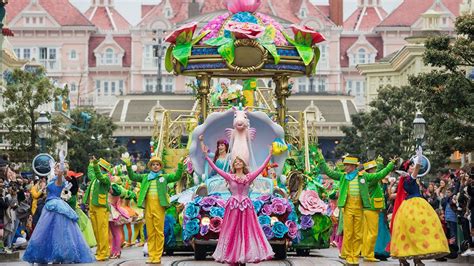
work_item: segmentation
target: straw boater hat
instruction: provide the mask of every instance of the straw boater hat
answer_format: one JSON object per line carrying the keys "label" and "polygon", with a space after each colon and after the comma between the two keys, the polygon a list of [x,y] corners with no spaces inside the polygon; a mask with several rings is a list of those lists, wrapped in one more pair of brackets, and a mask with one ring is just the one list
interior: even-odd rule
{"label": "straw boater hat", "polygon": [[364,168],[364,170],[368,170],[376,167],[377,165],[375,161],[373,160],[368,162],[367,162],[363,164]]}
{"label": "straw boater hat", "polygon": [[107,171],[107,172],[112,173],[112,171],[111,164],[104,159],[102,158],[100,158],[98,164],[101,167]]}
{"label": "straw boater hat", "polygon": [[359,161],[357,157],[347,156],[346,156],[343,161],[343,164],[346,164],[359,165]]}
{"label": "straw boater hat", "polygon": [[157,162],[163,167],[163,162],[158,158],[160,157],[154,156],[153,156],[147,164],[148,168],[152,169],[151,168],[152,163]]}

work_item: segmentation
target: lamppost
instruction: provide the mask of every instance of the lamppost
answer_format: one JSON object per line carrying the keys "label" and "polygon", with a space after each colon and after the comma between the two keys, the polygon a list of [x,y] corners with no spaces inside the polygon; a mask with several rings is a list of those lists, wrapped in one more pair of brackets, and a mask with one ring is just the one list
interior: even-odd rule
{"label": "lamppost", "polygon": [[423,140],[426,132],[426,122],[422,116],[421,112],[417,112],[414,121],[413,119],[414,136],[416,140],[416,146],[417,148],[422,145]]}
{"label": "lamppost", "polygon": [[40,153],[44,153],[45,151],[45,140],[49,135],[51,124],[51,122],[46,115],[46,111],[41,111],[40,114],[39,118],[35,121],[35,124],[37,128],[38,136],[40,140]]}
{"label": "lamppost", "polygon": [[154,52],[156,58],[157,56],[158,62],[157,83],[158,93],[162,93],[163,92],[162,79],[162,59],[164,55],[164,51],[166,47],[163,43],[165,31],[165,30],[158,29],[160,30],[154,30],[153,33],[155,34],[155,38],[152,39],[158,43],[152,47],[154,47]]}

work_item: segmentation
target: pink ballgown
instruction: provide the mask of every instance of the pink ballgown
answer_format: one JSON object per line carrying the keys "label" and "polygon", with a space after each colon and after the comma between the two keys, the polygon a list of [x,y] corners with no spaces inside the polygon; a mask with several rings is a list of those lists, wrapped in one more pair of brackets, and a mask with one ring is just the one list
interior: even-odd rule
{"label": "pink ballgown", "polygon": [[212,168],[228,182],[230,191],[232,195],[227,202],[225,208],[225,212],[217,246],[213,256],[217,262],[233,264],[240,263],[256,263],[262,261],[271,259],[274,253],[259,224],[253,204],[249,196],[249,188],[254,179],[263,171],[271,157],[271,153],[259,169],[240,178],[234,174],[230,174],[223,171],[216,166],[208,156],[206,159]]}

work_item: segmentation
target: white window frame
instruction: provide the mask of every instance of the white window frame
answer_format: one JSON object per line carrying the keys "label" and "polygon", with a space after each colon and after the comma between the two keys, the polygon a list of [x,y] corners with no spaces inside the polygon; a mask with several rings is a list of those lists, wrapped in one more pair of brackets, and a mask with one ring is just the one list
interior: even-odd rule
{"label": "white window frame", "polygon": [[163,92],[171,93],[175,91],[175,80],[173,76],[167,75],[169,76],[163,76],[162,85],[163,83]]}
{"label": "white window frame", "polygon": [[101,80],[96,80],[95,83],[95,87],[96,95],[100,97],[101,95]]}
{"label": "white window frame", "polygon": [[77,90],[77,86],[75,82],[74,82],[72,83],[71,84],[71,90],[69,91],[73,92],[76,92]]}
{"label": "white window frame", "polygon": [[356,59],[357,64],[366,64],[368,63],[368,59],[369,57],[366,49],[364,48],[360,48],[357,50]]}
{"label": "white window frame", "polygon": [[72,60],[78,60],[77,51],[74,49],[72,49],[69,54],[69,59]]}
{"label": "white window frame", "polygon": [[59,48],[51,47],[39,47],[38,50],[38,58],[39,58],[38,62],[44,66],[47,70],[59,70],[59,61],[60,63],[59,56]]}

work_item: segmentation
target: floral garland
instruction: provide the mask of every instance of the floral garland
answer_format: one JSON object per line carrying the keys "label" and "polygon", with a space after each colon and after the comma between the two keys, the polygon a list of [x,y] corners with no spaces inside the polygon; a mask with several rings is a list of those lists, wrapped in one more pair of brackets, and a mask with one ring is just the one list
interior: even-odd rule
{"label": "floral garland", "polygon": [[254,207],[257,214],[260,225],[267,239],[279,239],[288,238],[292,240],[297,240],[299,235],[296,212],[293,204],[286,199],[275,195],[265,194],[253,201]]}
{"label": "floral garland", "polygon": [[218,233],[220,232],[225,210],[224,208],[225,204],[225,200],[222,199],[219,194],[215,194],[205,197],[197,197],[186,205],[184,212],[183,227],[183,241],[188,242],[194,237],[202,239],[214,239],[218,238]]}
{"label": "floral garland", "polygon": [[[259,223],[267,239],[280,239],[287,238],[297,242],[299,238],[299,226],[297,222],[298,218],[293,203],[282,197],[267,194],[259,197],[253,201],[254,208],[258,217]],[[217,194],[204,197],[197,197],[185,206],[183,224],[183,240],[188,243],[192,238],[203,239],[217,239],[222,226],[222,221],[225,211],[224,207],[226,202]]]}

